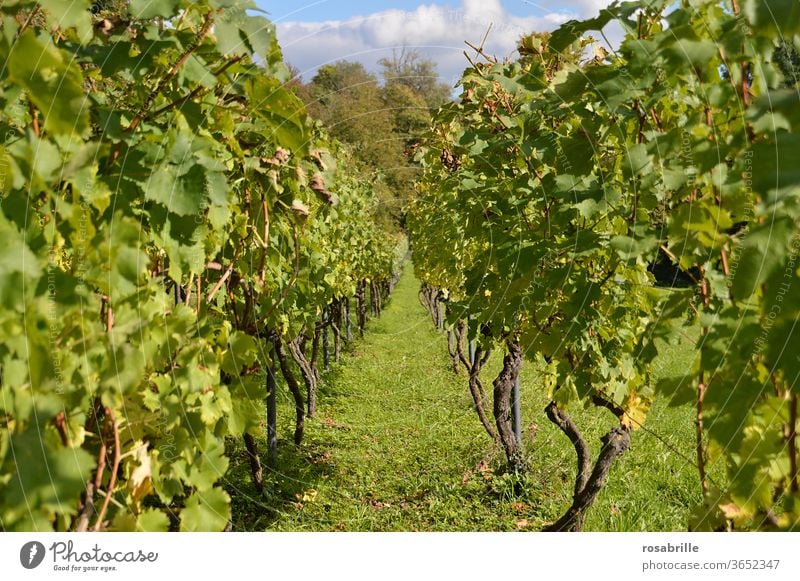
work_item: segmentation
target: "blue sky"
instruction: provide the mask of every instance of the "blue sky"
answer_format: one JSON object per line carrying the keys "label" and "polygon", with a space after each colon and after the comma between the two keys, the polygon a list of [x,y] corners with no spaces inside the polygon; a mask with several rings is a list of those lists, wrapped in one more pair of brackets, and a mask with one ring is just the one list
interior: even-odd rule
{"label": "blue sky", "polygon": [[466,64],[464,40],[479,44],[490,25],[492,29],[485,46],[486,50],[502,58],[513,53],[518,38],[527,32],[551,30],[569,19],[595,16],[610,0],[393,0],[376,1],[354,0],[256,0],[258,4],[278,26],[278,36],[287,61],[298,68],[305,79],[312,77],[319,66],[344,59],[362,62],[369,70],[378,71],[377,61],[405,48],[414,48],[437,62],[440,75],[445,82],[455,83]]}
{"label": "blue sky", "polygon": [[[412,10],[425,2],[421,0],[372,1],[366,0],[308,0],[304,1],[280,0],[257,0],[257,4],[263,9],[269,12],[271,19],[276,22],[286,20],[318,21],[346,19],[352,17],[372,13],[391,8],[405,10]],[[435,3],[455,7],[459,4],[456,0]]]}

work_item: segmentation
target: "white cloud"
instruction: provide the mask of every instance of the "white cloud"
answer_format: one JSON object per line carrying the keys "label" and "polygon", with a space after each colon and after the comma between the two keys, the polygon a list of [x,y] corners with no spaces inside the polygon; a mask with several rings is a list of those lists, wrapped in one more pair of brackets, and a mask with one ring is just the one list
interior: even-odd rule
{"label": "white cloud", "polygon": [[563,11],[550,11],[541,16],[515,16],[505,10],[500,0],[462,0],[460,9],[454,10],[434,4],[421,5],[412,11],[388,10],[346,20],[322,22],[286,22],[278,24],[278,35],[287,61],[300,69],[304,77],[311,77],[319,66],[344,59],[362,62],[368,69],[376,71],[378,59],[392,55],[392,50],[404,47],[416,48],[437,62],[440,74],[445,81],[455,83],[467,64],[463,51],[467,49],[464,40],[479,45],[491,23],[492,28],[485,44],[485,51],[502,58],[512,54],[520,36],[528,32],[552,30],[567,19],[590,14],[582,14],[585,7],[606,3],[602,0],[578,0],[579,11],[562,6]]}

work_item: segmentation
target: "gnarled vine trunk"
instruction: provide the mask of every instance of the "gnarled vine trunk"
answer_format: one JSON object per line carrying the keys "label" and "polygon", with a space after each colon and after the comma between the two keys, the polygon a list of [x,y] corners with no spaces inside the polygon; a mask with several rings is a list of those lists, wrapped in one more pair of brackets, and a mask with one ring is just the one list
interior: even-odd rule
{"label": "gnarled vine trunk", "polygon": [[330,310],[331,326],[334,333],[334,361],[338,363],[340,359],[341,345],[342,312],[341,304],[338,299],[334,299],[331,305]]}
{"label": "gnarled vine trunk", "polygon": [[327,306],[323,311],[322,342],[323,366],[324,370],[327,372],[330,368],[329,332],[330,328],[330,310]]}
{"label": "gnarled vine trunk", "polygon": [[317,383],[321,380],[321,374],[319,370],[318,361],[319,352],[322,329],[324,322],[319,322],[315,325],[314,334],[312,340],[312,349],[310,361],[310,365],[314,373]]}
{"label": "gnarled vine trunk", "polygon": [[254,485],[258,492],[263,492],[263,471],[260,458],[255,440],[251,434],[245,432],[244,437],[244,441],[249,464]]}
{"label": "gnarled vine trunk", "polygon": [[362,279],[357,285],[355,298],[357,303],[356,310],[358,327],[360,335],[363,339],[366,322],[366,314],[367,306],[365,302],[365,297],[366,281]]}
{"label": "gnarled vine trunk", "polygon": [[511,403],[512,390],[519,374],[522,364],[522,352],[517,339],[508,339],[507,344],[507,352],[503,360],[503,367],[494,382],[494,390],[493,395],[494,401],[493,410],[499,438],[505,452],[509,468],[514,471],[519,471],[523,469],[522,449],[515,436],[512,422]]}
{"label": "gnarled vine trunk", "polygon": [[453,346],[455,351],[454,366],[460,361],[467,371],[469,389],[473,402],[473,406],[486,432],[493,441],[500,443],[500,439],[485,410],[486,394],[480,379],[480,374],[483,366],[487,361],[491,353],[489,350],[485,351],[480,347],[476,348],[473,362],[466,355],[464,351],[464,345],[466,341],[467,331],[466,321],[460,319],[453,333],[454,337]]}
{"label": "gnarled vine trunk", "polygon": [[352,332],[351,318],[350,311],[351,301],[348,296],[344,301],[344,315],[346,323],[345,325],[346,335],[346,340],[349,344],[353,339]]}
{"label": "gnarled vine trunk", "polygon": [[290,352],[301,373],[306,389],[307,418],[313,418],[316,411],[317,395],[317,377],[311,364],[306,357],[303,349],[304,337],[300,335],[293,341],[287,343]]}
{"label": "gnarled vine trunk", "polygon": [[459,374],[459,364],[458,349],[457,345],[458,339],[457,331],[454,329],[448,329],[448,352],[451,359],[451,365],[453,373],[457,375]]}
{"label": "gnarled vine trunk", "polygon": [[605,484],[614,461],[630,447],[630,429],[622,424],[612,429],[601,438],[602,448],[592,469],[591,464],[591,456],[588,447],[579,430],[567,413],[552,402],[545,409],[548,418],[569,438],[575,449],[577,460],[577,471],[572,504],[556,522],[544,528],[544,531],[555,532],[582,531],[586,513]]}
{"label": "gnarled vine trunk", "polygon": [[419,294],[420,303],[428,310],[434,325],[438,330],[440,327],[440,321],[438,300],[439,290],[436,288],[427,284],[423,284],[420,289]]}
{"label": "gnarled vine trunk", "polygon": [[294,440],[295,446],[301,446],[304,430],[305,406],[302,393],[298,383],[291,368],[281,338],[275,337],[275,350],[281,370],[294,400],[296,416],[295,425]]}
{"label": "gnarled vine trunk", "polygon": [[486,395],[480,379],[480,374],[483,366],[489,356],[488,352],[484,353],[481,347],[477,346],[475,353],[475,359],[469,371],[469,387],[475,409],[480,420],[490,438],[494,441],[500,443],[500,439],[485,411],[484,402],[486,399]]}
{"label": "gnarled vine trunk", "polygon": [[274,469],[277,465],[277,385],[275,373],[276,350],[273,341],[273,346],[270,351],[270,360],[266,366],[267,415],[268,466]]}

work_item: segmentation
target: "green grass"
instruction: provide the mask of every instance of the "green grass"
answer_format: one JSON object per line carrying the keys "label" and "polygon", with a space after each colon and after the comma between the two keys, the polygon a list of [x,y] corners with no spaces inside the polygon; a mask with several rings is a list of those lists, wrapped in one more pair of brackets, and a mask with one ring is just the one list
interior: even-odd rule
{"label": "green grass", "polygon": [[[317,417],[307,422],[306,438],[300,450],[291,445],[292,411],[287,390],[281,389],[279,468],[267,476],[265,494],[256,494],[240,442],[228,442],[232,461],[225,485],[232,497],[234,530],[322,531],[484,531],[535,530],[558,517],[570,503],[575,461],[571,445],[542,413],[547,401],[536,371],[529,363],[522,376],[524,441],[530,469],[524,478],[502,473],[503,453],[491,445],[472,408],[465,375],[455,376],[450,368],[445,337],[436,331],[417,299],[418,284],[409,265],[381,319],[371,321],[365,339],[356,341],[323,380]],[[645,429],[634,432],[631,449],[615,464],[606,487],[587,516],[586,530],[613,531],[653,531],[686,530],[690,508],[700,501],[699,479],[693,466],[694,436],[692,408],[671,408],[659,404],[650,412]],[[595,453],[599,450],[599,438],[616,421],[606,412],[593,408],[572,413]],[[690,347],[678,346],[660,363],[665,373],[673,369],[685,369],[691,356]],[[494,354],[484,370],[484,384],[489,387],[502,359]]]}

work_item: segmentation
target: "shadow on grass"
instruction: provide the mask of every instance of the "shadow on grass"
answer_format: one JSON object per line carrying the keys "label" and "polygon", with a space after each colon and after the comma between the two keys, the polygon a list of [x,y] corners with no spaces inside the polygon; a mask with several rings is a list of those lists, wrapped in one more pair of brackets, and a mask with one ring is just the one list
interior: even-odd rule
{"label": "shadow on grass", "polygon": [[297,449],[290,440],[279,440],[277,467],[273,470],[266,466],[266,441],[258,441],[263,470],[264,488],[260,494],[254,485],[249,463],[242,439],[229,437],[226,441],[226,453],[231,463],[224,482],[224,487],[231,497],[231,527],[233,531],[262,531],[267,529],[287,512],[296,510],[308,497],[309,491],[315,490],[321,480],[330,476],[333,470],[329,452],[321,444],[312,442]]}
{"label": "shadow on grass", "polygon": [[[242,438],[226,438],[226,455],[231,461],[224,482],[224,488],[231,497],[231,530],[236,531],[259,531],[268,529],[288,512],[296,511],[303,503],[309,492],[317,489],[321,480],[329,478],[335,469],[331,459],[331,450],[334,444],[321,434],[311,434],[318,422],[324,423],[330,419],[320,417],[315,420],[306,419],[306,436],[301,447],[296,447],[290,439],[279,438],[277,464],[273,470],[266,466],[267,446],[264,429],[256,439],[263,470],[263,493],[258,491],[253,481],[249,461]],[[317,386],[317,397],[329,405],[337,400],[352,395],[352,390],[342,388],[345,383],[341,379],[345,366],[349,360],[358,356],[363,343],[360,339],[349,344],[343,343],[340,362],[336,363],[331,358],[330,369],[322,372],[322,379]],[[287,421],[294,414],[293,405],[286,397],[280,397],[278,403],[279,435],[284,428],[290,434],[292,429]],[[288,389],[283,378],[278,377],[278,394],[286,395]],[[332,429],[340,427],[334,424],[325,426]]]}

